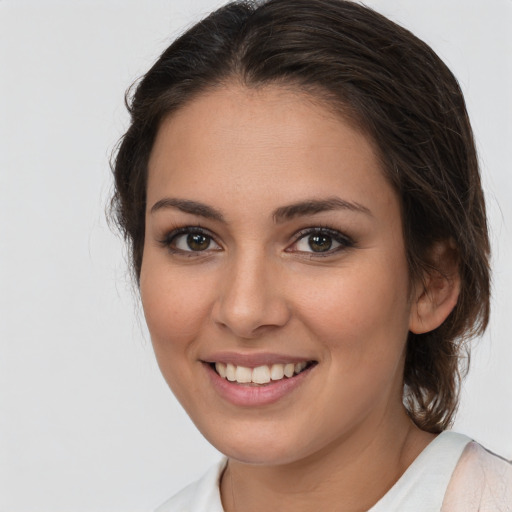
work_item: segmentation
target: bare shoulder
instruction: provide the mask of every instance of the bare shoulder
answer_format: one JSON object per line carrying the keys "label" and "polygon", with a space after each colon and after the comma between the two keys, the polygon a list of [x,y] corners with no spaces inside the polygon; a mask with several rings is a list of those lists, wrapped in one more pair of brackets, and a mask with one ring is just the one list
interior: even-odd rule
{"label": "bare shoulder", "polygon": [[443,503],[442,512],[512,512],[512,463],[501,457],[487,450],[475,442],[471,442],[466,447],[451,478]]}

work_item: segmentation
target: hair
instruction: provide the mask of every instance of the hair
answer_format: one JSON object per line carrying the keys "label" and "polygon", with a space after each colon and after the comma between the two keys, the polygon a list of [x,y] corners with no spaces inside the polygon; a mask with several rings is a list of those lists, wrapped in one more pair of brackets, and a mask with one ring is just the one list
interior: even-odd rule
{"label": "hair", "polygon": [[259,2],[239,1],[230,3],[214,12],[191,28],[169,46],[146,74],[127,93],[127,107],[131,115],[131,125],[121,140],[112,164],[115,182],[111,212],[129,247],[135,280],[139,281],[144,245],[147,171],[149,157],[161,121],[205,91],[236,81],[247,88],[273,85],[289,87],[313,96],[357,125],[372,141],[379,156],[383,172],[396,191],[401,204],[403,230],[410,275],[418,277],[434,271],[430,251],[436,242],[447,241],[456,248],[461,286],[457,304],[441,326],[425,334],[409,333],[406,350],[403,402],[410,416],[421,429],[434,433],[444,430],[451,424],[458,405],[460,382],[466,371],[469,358],[468,339],[483,332],[488,322],[490,293],[489,246],[485,207],[474,140],[462,93],[455,77],[431,48],[407,30],[367,7],[347,0],[269,0]]}

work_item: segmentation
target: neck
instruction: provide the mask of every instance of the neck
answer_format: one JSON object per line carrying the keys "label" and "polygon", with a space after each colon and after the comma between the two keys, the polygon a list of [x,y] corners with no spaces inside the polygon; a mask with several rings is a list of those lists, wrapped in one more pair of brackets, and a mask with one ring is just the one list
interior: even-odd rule
{"label": "neck", "polygon": [[418,429],[404,413],[386,426],[381,423],[373,428],[359,428],[355,432],[333,442],[319,452],[299,461],[282,465],[252,465],[230,459],[221,481],[221,494],[225,512],[260,512],[264,510],[274,510],[300,512],[315,510],[342,512],[363,512],[372,507],[393,485],[424,448],[433,440],[434,436]]}

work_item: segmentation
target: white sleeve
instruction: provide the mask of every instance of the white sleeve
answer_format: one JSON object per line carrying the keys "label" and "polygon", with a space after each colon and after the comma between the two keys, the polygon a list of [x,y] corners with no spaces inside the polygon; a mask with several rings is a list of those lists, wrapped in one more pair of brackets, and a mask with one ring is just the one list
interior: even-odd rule
{"label": "white sleeve", "polygon": [[446,492],[441,512],[512,512],[512,463],[486,450],[477,443],[471,442],[466,447],[453,474]]}

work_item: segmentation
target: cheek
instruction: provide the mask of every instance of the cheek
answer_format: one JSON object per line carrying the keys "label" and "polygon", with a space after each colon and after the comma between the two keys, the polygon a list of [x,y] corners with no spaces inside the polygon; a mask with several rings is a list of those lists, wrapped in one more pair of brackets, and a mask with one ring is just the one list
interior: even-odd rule
{"label": "cheek", "polygon": [[407,338],[409,308],[407,278],[400,272],[379,273],[377,266],[367,272],[340,273],[336,282],[328,281],[310,297],[309,303],[303,300],[302,319],[312,337],[322,343],[324,357],[328,367],[322,387],[326,404],[339,404],[333,408],[325,428],[335,430],[339,424],[350,424],[359,421],[368,411],[385,407],[391,396],[393,401],[400,401],[404,359],[404,351]]}
{"label": "cheek", "polygon": [[[390,361],[400,358],[407,338],[410,309],[408,298],[408,276],[404,269],[404,265],[394,263],[384,264],[370,261],[361,268],[342,271],[322,281],[317,280],[315,291],[301,299],[301,309],[305,324],[327,345],[328,353],[334,358],[336,363],[351,371],[361,362],[378,365],[386,360]],[[336,358],[332,355],[338,353],[341,357]]]}
{"label": "cheek", "polygon": [[195,402],[191,397],[201,395],[201,389],[194,389],[197,384],[194,378],[194,372],[198,363],[197,352],[199,335],[204,323],[208,321],[211,308],[204,279],[199,276],[194,277],[174,269],[170,271],[168,264],[151,264],[151,258],[143,263],[140,282],[140,291],[145,316],[156,358],[162,374],[167,383],[187,411],[193,410]]}
{"label": "cheek", "polygon": [[156,355],[160,362],[160,355],[167,353],[175,353],[190,350],[199,330],[210,311],[210,298],[208,292],[209,287],[201,275],[190,276],[190,272],[185,272],[175,269],[171,270],[164,264],[153,263],[149,261],[143,263],[140,284],[140,292],[146,320],[150,332]]}

